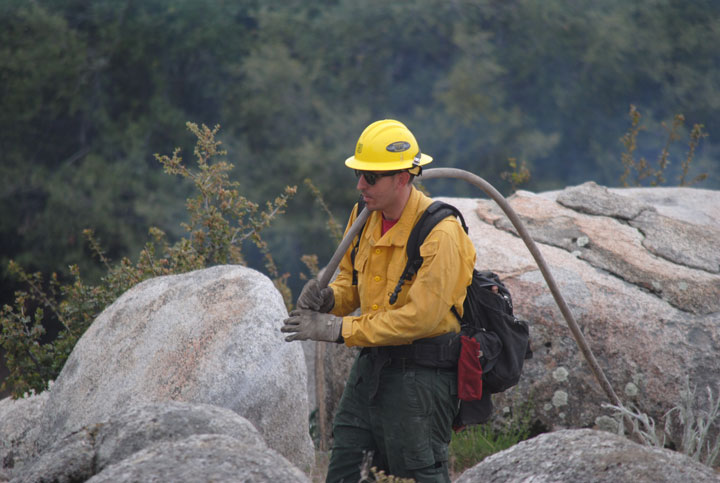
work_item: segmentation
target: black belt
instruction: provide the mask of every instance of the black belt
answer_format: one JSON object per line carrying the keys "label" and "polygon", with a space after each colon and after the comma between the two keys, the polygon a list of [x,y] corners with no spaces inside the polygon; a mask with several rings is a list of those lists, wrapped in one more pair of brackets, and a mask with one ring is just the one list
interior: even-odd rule
{"label": "black belt", "polygon": [[372,367],[370,400],[374,399],[378,389],[380,372],[384,368],[397,367],[405,369],[416,366],[443,369],[456,369],[460,349],[459,334],[450,333],[435,337],[417,340],[408,345],[396,346],[366,347],[361,350],[361,355],[369,355],[372,360]]}
{"label": "black belt", "polygon": [[361,354],[369,354],[373,357],[383,360],[389,359],[393,361],[402,360],[407,361],[404,363],[412,363],[427,367],[453,367],[457,362],[459,355],[460,346],[458,342],[458,334],[452,333],[448,333],[440,336],[429,338],[416,340],[412,344],[397,346],[365,347],[361,350]]}
{"label": "black belt", "polygon": [[457,348],[449,345],[445,345],[417,344],[419,345],[395,346],[388,346],[368,348],[363,348],[360,354],[369,354],[374,357],[387,358],[393,360],[404,360],[426,366],[453,364],[457,362],[459,353]]}

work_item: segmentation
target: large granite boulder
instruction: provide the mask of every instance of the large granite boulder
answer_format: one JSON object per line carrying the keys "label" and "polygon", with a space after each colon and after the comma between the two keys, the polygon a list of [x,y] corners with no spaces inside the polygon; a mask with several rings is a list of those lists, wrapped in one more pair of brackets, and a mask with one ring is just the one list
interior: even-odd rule
{"label": "large granite boulder", "polygon": [[100,315],[78,342],[51,390],[39,424],[41,435],[37,445],[42,452],[69,433],[106,420],[121,409],[153,402],[178,401],[209,404],[229,409],[246,418],[256,427],[268,445],[303,470],[309,469],[314,462],[314,449],[309,435],[306,372],[300,345],[285,343],[279,329],[287,313],[280,295],[268,278],[253,270],[239,266],[219,266],[186,274],[150,279],[130,289]]}
{"label": "large granite boulder", "polygon": [[110,466],[87,481],[91,483],[116,483],[150,481],[163,481],[179,483],[194,483],[200,481],[220,483],[253,482],[282,483],[301,483],[310,481],[305,474],[296,468],[288,465],[286,460],[274,452],[243,444],[236,439],[221,435],[201,435],[190,437],[181,441],[169,443],[159,443],[141,451],[115,465]]}
{"label": "large granite boulder", "polygon": [[474,467],[466,471],[457,479],[455,483],[494,483],[546,482],[563,483],[589,482],[598,483],[636,482],[673,483],[684,481],[701,482],[720,481],[720,476],[713,470],[682,454],[669,450],[640,445],[620,436],[608,432],[584,429],[546,433],[488,457]]}
{"label": "large granite boulder", "polygon": [[[714,248],[720,238],[720,192],[683,188],[664,190],[661,197],[653,196],[654,189],[612,190],[589,183],[559,192],[538,195],[520,191],[509,200],[539,246],[581,330],[619,397],[627,404],[632,403],[657,420],[679,402],[686,376],[702,397],[708,385],[718,394],[720,338],[720,252]],[[606,413],[601,404],[609,402],[588,368],[533,258],[497,206],[489,201],[457,199],[453,201],[465,213],[478,254],[478,266],[499,272],[513,294],[517,313],[531,323],[531,341],[536,356],[527,362],[519,385],[494,399],[499,406],[512,407],[530,400],[536,418],[548,428],[591,427]],[[699,397],[698,405],[707,400]]]}
{"label": "large granite boulder", "polygon": [[240,481],[242,475],[252,475],[252,481],[308,481],[307,477],[278,453],[267,447],[261,435],[250,422],[231,410],[209,405],[180,402],[164,402],[132,407],[114,415],[108,420],[82,428],[57,441],[30,464],[15,473],[14,483],[35,483],[45,481],[94,481],[149,481],[160,478],[164,481]]}

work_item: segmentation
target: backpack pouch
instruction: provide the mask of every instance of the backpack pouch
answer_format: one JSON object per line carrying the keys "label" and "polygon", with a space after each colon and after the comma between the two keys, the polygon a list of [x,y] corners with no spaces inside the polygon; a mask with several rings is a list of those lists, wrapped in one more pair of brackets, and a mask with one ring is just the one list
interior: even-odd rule
{"label": "backpack pouch", "polygon": [[460,340],[461,344],[460,353],[458,364],[458,398],[464,401],[480,400],[482,396],[482,376],[483,372],[479,357],[481,356],[482,350],[481,344],[475,339],[463,335]]}

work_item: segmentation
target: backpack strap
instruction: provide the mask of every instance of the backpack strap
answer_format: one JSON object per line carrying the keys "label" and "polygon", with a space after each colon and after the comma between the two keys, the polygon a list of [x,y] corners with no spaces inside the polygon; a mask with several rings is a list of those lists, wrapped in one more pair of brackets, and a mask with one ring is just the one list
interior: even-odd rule
{"label": "backpack strap", "polygon": [[440,221],[451,215],[455,216],[459,219],[464,230],[467,234],[468,229],[463,216],[457,208],[447,203],[439,201],[434,201],[424,212],[413,228],[409,236],[406,248],[408,261],[402,274],[389,300],[391,305],[395,303],[405,281],[411,280],[415,275],[423,263],[423,259],[420,255],[420,247],[424,242],[427,236]]}
{"label": "backpack strap", "polygon": [[[367,220],[358,234],[355,242],[352,247],[350,255],[351,259],[351,263],[353,267],[352,282],[352,286],[357,286],[358,282],[358,274],[354,264],[362,234],[364,231],[367,222]],[[362,196],[361,195],[357,203],[357,208],[356,217],[359,216],[362,211],[366,205]]]}

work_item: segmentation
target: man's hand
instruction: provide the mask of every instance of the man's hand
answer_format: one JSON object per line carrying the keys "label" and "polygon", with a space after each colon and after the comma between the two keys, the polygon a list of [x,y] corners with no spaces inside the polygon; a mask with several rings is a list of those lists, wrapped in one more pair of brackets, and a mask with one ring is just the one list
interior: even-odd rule
{"label": "man's hand", "polygon": [[288,342],[298,340],[313,340],[318,341],[337,342],[341,342],[342,318],[309,310],[295,310],[289,313],[290,317],[284,321],[284,325],[281,329],[282,332],[291,334],[284,339]]}
{"label": "man's hand", "polygon": [[301,309],[306,309],[324,313],[330,312],[334,305],[334,294],[332,288],[328,287],[320,289],[318,279],[312,279],[305,284],[297,301],[297,307]]}

